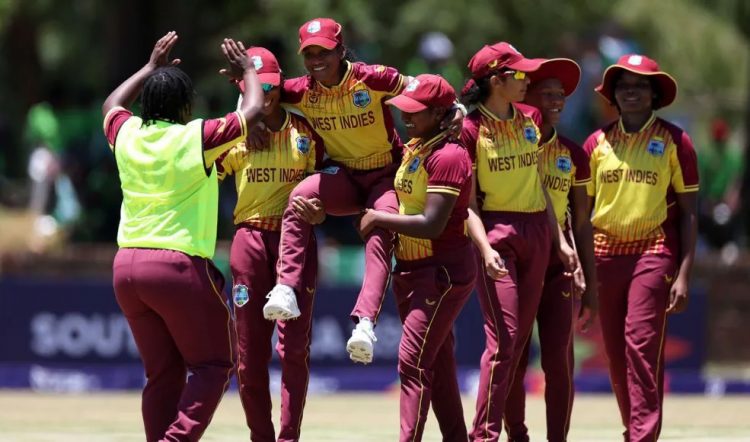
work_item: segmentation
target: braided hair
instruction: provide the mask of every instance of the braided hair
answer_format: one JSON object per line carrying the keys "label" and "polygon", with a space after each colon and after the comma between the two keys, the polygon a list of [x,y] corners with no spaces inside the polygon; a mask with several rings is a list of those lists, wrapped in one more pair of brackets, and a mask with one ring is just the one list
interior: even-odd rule
{"label": "braided hair", "polygon": [[168,121],[174,123],[185,123],[185,119],[192,107],[194,93],[191,80],[185,72],[175,66],[159,67],[145,80],[141,96],[142,120],[147,125],[152,123],[156,120]]}

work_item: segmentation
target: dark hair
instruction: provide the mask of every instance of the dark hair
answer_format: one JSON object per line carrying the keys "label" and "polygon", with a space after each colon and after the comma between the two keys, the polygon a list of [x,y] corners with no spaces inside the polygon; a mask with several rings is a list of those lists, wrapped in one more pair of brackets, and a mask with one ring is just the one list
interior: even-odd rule
{"label": "dark hair", "polygon": [[354,53],[352,49],[342,43],[339,44],[344,53],[344,60],[348,61],[353,63],[359,61],[359,57],[357,57],[356,53]]}
{"label": "dark hair", "polygon": [[160,67],[145,80],[141,96],[142,119],[145,125],[157,120],[169,121],[175,123],[184,123],[183,119],[186,112],[192,108],[194,93],[191,80],[185,72],[174,66]]}
{"label": "dark hair", "polygon": [[475,105],[484,101],[490,94],[490,80],[494,73],[478,79],[470,79],[466,84],[462,90],[460,99],[461,103],[467,106],[471,105]]}
{"label": "dark hair", "polygon": [[[646,76],[650,83],[653,96],[652,101],[652,109],[658,109],[662,107],[661,102],[663,96],[659,82],[652,76]],[[615,89],[618,82],[626,71],[627,70],[622,69],[618,69],[613,73],[611,83],[612,98],[612,102],[619,112],[620,112],[619,104],[618,104],[614,94]]]}

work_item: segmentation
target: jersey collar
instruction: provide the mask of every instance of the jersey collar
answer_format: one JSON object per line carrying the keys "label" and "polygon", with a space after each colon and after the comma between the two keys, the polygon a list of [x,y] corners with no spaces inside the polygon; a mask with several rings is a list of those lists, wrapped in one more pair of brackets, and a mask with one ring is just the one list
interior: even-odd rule
{"label": "jersey collar", "polygon": [[622,117],[618,121],[618,126],[620,131],[625,134],[628,135],[641,133],[647,130],[652,126],[656,119],[656,116],[654,112],[650,112],[652,113],[648,119],[640,129],[634,132],[628,132],[626,131],[622,122]]}
{"label": "jersey collar", "polygon": [[346,69],[341,81],[337,84],[329,87],[325,86],[316,80],[317,85],[324,90],[334,90],[339,88],[343,85],[348,81],[352,74],[353,68],[352,63],[345,59]]}
{"label": "jersey collar", "polygon": [[414,138],[408,141],[405,146],[411,153],[415,152],[430,149],[434,147],[439,144],[446,139],[447,135],[447,131],[443,131],[434,137],[428,140],[423,142],[422,138]]}
{"label": "jersey collar", "polygon": [[512,117],[506,120],[503,120],[498,117],[491,111],[480,102],[477,106],[481,113],[487,117],[493,120],[502,122],[505,121],[514,121],[518,113],[516,108],[511,102]]}

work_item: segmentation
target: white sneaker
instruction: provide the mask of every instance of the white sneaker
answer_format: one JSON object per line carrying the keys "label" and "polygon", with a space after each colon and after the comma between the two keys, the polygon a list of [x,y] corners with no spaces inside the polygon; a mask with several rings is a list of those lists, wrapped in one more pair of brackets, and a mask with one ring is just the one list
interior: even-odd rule
{"label": "white sneaker", "polygon": [[300,311],[298,307],[295,292],[291,287],[281,284],[277,284],[267,295],[268,300],[263,308],[263,314],[266,320],[282,320],[295,319],[300,316]]}
{"label": "white sneaker", "polygon": [[361,318],[352,332],[352,337],[348,340],[346,348],[352,361],[367,364],[371,363],[373,358],[373,343],[377,341],[376,337],[373,330],[374,326],[369,318]]}

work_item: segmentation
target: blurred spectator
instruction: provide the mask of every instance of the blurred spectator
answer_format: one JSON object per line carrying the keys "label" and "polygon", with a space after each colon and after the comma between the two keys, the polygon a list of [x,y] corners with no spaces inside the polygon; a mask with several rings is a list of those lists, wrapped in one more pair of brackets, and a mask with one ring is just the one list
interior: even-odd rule
{"label": "blurred spectator", "polygon": [[438,31],[425,33],[420,39],[417,56],[411,58],[407,64],[405,72],[410,76],[414,76],[425,73],[439,74],[445,78],[456,90],[460,90],[463,85],[464,77],[463,71],[457,60],[454,59],[454,45],[447,35]]}
{"label": "blurred spectator", "polygon": [[28,173],[31,183],[29,210],[35,217],[33,224],[33,238],[31,248],[36,251],[41,251],[63,237],[80,215],[81,211],[80,204],[71,180],[63,171],[60,156],[62,146],[59,121],[52,108],[48,103],[38,103],[29,109],[25,129],[25,141],[32,149],[28,164]]}
{"label": "blurred spectator", "polygon": [[744,162],[744,154],[738,147],[730,144],[731,129],[725,120],[717,118],[712,121],[710,130],[711,140],[704,149],[700,151],[698,157],[701,181],[699,216],[699,225],[701,234],[712,248],[721,248],[726,246],[735,247],[738,239],[740,223],[740,193]]}

